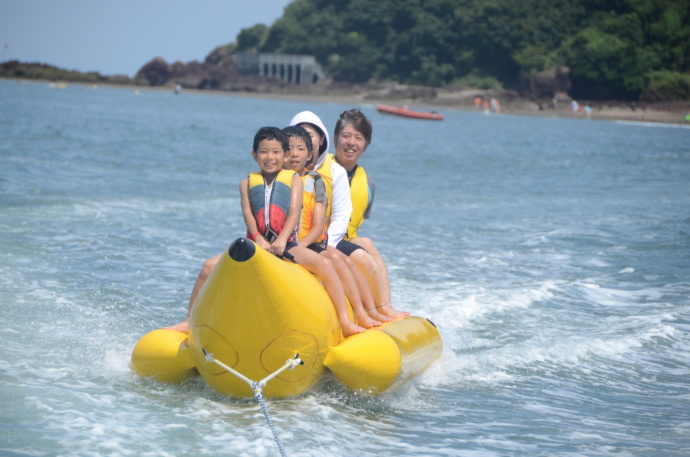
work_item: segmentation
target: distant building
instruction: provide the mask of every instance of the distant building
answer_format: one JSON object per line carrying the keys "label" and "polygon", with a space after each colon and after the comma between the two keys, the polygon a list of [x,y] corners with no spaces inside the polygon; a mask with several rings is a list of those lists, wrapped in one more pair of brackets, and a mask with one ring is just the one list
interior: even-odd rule
{"label": "distant building", "polygon": [[260,53],[238,53],[236,56],[237,67],[240,74],[258,76],[264,78],[277,78],[289,83],[298,84],[316,84],[320,82],[324,79],[324,73],[323,68],[319,65],[314,56],[308,55],[280,54]]}

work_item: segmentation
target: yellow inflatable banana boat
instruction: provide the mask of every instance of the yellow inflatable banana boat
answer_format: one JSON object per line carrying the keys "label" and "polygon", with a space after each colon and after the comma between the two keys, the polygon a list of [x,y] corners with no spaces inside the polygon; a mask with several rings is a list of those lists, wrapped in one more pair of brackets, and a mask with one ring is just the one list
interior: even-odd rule
{"label": "yellow inflatable banana boat", "polygon": [[[191,314],[189,335],[169,329],[154,330],[142,337],[133,350],[131,367],[139,375],[173,383],[179,382],[198,371],[208,384],[220,393],[236,397],[253,397],[254,391],[248,380],[270,380],[261,385],[265,397],[286,397],[298,395],[311,387],[328,369],[348,388],[376,395],[394,389],[421,372],[440,356],[442,345],[438,330],[429,320],[417,316],[400,319],[343,339],[333,304],[320,281],[301,266],[281,260],[242,237],[231,244],[199,293]],[[297,359],[301,364],[291,363]]]}

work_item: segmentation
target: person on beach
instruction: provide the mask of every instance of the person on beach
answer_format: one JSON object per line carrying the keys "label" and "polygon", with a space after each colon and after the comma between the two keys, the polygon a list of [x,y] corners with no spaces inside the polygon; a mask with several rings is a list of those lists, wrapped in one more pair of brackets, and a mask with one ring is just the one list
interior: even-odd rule
{"label": "person on beach", "polygon": [[[297,226],[303,203],[303,181],[299,174],[283,168],[289,148],[288,139],[281,129],[273,127],[262,127],[255,136],[253,145],[252,156],[259,166],[260,171],[250,173],[248,177],[242,180],[239,187],[242,211],[247,229],[248,238],[252,239],[258,246],[281,258],[297,263],[321,279],[334,304],[342,332],[345,337],[362,332],[366,329],[356,324],[349,318],[346,298],[343,286],[330,260],[297,243]],[[289,195],[289,199],[283,199],[284,195]]]}
{"label": "person on beach", "polygon": [[[371,318],[365,310],[354,275],[346,263],[346,257],[337,250],[327,250],[326,215],[327,199],[325,185],[320,175],[312,171],[307,171],[307,163],[311,163],[313,156],[313,148],[310,134],[303,128],[298,126],[292,126],[282,129],[288,139],[289,147],[284,168],[291,170],[299,174],[303,180],[304,188],[302,208],[298,226],[298,245],[305,247],[329,259],[332,263],[342,283],[345,293],[351,304],[357,324],[365,328],[370,328],[381,325],[380,321]],[[357,268],[353,263],[352,267],[356,272]]]}

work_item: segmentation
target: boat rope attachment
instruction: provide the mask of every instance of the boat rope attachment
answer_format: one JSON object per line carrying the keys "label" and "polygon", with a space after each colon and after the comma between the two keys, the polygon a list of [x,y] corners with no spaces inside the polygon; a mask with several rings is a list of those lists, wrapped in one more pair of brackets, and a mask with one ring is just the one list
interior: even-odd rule
{"label": "boat rope attachment", "polygon": [[292,358],[287,360],[283,366],[260,381],[255,381],[250,379],[223,363],[217,360],[212,353],[208,353],[204,347],[201,347],[207,362],[214,363],[248,384],[251,388],[254,394],[254,398],[259,404],[268,424],[280,453],[282,457],[286,457],[284,450],[267,410],[263,397],[263,389],[267,383],[287,369],[292,370],[299,365],[304,365],[304,362],[300,359],[298,353]]}

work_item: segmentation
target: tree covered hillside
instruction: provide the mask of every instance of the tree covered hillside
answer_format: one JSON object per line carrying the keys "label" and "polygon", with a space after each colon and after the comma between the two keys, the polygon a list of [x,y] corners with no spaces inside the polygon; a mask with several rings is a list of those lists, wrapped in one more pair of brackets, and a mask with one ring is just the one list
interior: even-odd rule
{"label": "tree covered hillside", "polygon": [[690,2],[686,0],[333,0],[296,0],[287,6],[282,17],[269,27],[260,24],[243,30],[237,38],[236,51],[257,50],[263,52],[313,54],[325,66],[328,73],[337,81],[361,82],[373,79],[434,86],[461,85],[479,87],[514,86],[520,75],[552,70],[562,66],[570,67],[573,95],[582,98],[620,98],[635,99],[640,97],[690,99]]}

